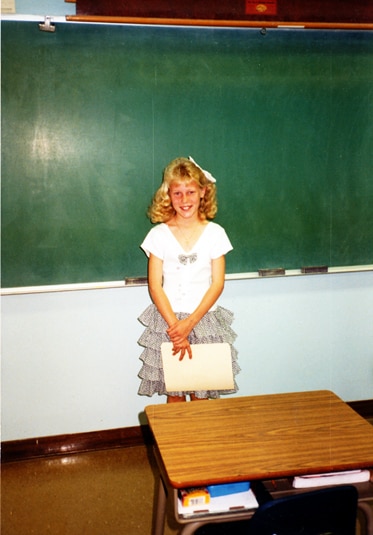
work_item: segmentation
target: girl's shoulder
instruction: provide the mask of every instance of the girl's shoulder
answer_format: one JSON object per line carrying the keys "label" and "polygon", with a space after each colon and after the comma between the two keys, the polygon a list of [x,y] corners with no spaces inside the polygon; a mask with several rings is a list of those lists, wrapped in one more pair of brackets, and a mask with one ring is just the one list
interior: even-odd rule
{"label": "girl's shoulder", "polygon": [[143,241],[143,245],[158,244],[165,242],[170,234],[170,231],[166,223],[159,223],[152,227],[148,232]]}
{"label": "girl's shoulder", "polygon": [[225,233],[225,229],[219,224],[215,222],[211,221],[209,221],[206,228],[210,233],[220,234],[221,233]]}
{"label": "girl's shoulder", "polygon": [[207,226],[206,230],[205,239],[205,243],[208,242],[211,253],[213,258],[217,258],[217,257],[227,253],[233,249],[233,247],[225,230],[222,226],[217,223],[210,221]]}
{"label": "girl's shoulder", "polygon": [[154,254],[160,258],[163,258],[163,253],[166,245],[170,241],[166,239],[170,232],[166,224],[160,223],[151,228],[145,238],[140,247],[145,251],[148,257],[150,253]]}
{"label": "girl's shoulder", "polygon": [[168,226],[164,223],[158,223],[151,228],[148,233],[147,236],[158,236],[168,232]]}
{"label": "girl's shoulder", "polygon": [[214,221],[209,221],[208,224],[208,226],[212,228],[217,229],[217,228],[222,229],[224,230],[222,226]]}

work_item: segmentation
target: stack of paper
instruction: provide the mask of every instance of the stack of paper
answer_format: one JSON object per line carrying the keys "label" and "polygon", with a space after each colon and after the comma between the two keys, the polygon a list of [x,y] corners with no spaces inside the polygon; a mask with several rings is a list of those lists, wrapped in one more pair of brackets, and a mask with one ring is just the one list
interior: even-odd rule
{"label": "stack of paper", "polygon": [[306,488],[344,484],[363,482],[369,481],[370,477],[370,470],[353,470],[351,471],[335,472],[294,477],[293,484],[293,488]]}

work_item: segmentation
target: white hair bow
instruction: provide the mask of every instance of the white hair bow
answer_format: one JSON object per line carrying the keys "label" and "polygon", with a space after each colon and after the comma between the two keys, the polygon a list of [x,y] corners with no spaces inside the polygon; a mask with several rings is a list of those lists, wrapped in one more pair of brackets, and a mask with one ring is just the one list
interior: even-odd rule
{"label": "white hair bow", "polygon": [[206,177],[206,179],[212,183],[216,183],[216,179],[211,175],[211,173],[201,168],[194,160],[191,156],[188,156],[189,160],[193,163],[203,172]]}

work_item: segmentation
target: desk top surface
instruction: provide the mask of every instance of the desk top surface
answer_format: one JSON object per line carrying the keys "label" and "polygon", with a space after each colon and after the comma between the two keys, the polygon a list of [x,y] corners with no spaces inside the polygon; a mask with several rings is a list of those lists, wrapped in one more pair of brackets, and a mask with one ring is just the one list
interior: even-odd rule
{"label": "desk top surface", "polygon": [[171,485],[177,488],[217,483],[258,479],[272,479],[289,476],[362,468],[373,467],[373,427],[331,391],[312,391],[306,392],[228,398],[198,402],[180,403],[148,406],[145,410],[151,428],[167,475]]}

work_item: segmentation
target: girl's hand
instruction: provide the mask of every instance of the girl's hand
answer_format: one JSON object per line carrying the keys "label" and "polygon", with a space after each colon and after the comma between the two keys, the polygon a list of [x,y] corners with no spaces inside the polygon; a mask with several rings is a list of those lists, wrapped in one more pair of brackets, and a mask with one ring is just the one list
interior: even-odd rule
{"label": "girl's hand", "polygon": [[193,325],[189,317],[182,320],[180,320],[171,325],[167,331],[167,333],[170,339],[174,344],[178,344],[182,343],[186,339],[187,339],[193,327]]}
{"label": "girl's hand", "polygon": [[186,353],[187,352],[189,356],[189,359],[192,359],[192,350],[189,341],[186,339],[179,344],[173,344],[173,355],[177,355],[180,351],[179,361],[183,360],[184,357]]}

